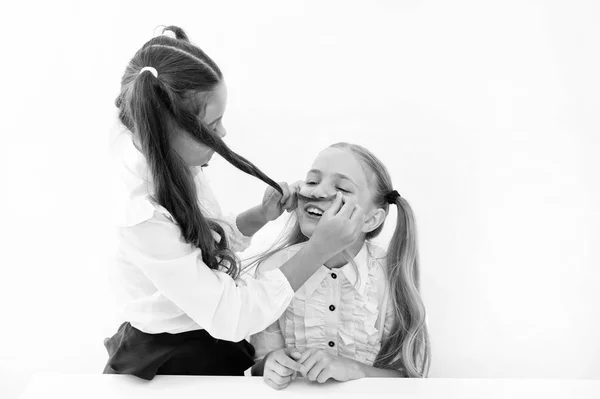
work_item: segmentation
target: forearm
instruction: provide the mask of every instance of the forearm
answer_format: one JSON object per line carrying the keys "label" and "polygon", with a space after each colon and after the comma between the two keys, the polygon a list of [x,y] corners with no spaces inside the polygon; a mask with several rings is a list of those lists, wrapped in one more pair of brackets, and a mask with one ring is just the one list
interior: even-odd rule
{"label": "forearm", "polygon": [[295,293],[318,269],[322,265],[335,254],[327,253],[317,249],[309,240],[294,256],[280,267],[280,271],[284,274]]}
{"label": "forearm", "polygon": [[239,230],[244,236],[249,237],[253,236],[257,232],[269,222],[266,219],[261,205],[257,205],[239,214],[236,219],[236,223]]}

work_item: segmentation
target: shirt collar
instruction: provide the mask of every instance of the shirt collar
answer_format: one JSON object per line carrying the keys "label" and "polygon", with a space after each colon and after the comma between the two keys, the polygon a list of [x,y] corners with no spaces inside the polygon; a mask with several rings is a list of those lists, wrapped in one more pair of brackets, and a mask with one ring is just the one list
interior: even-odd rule
{"label": "shirt collar", "polygon": [[316,271],[304,284],[304,290],[307,297],[310,297],[313,293],[321,284],[325,278],[331,278],[331,274],[343,274],[355,290],[362,296],[365,294],[367,284],[369,277],[369,268],[370,256],[366,240],[361,249],[354,259],[355,267],[351,262],[339,268],[330,269],[325,266],[323,266]]}

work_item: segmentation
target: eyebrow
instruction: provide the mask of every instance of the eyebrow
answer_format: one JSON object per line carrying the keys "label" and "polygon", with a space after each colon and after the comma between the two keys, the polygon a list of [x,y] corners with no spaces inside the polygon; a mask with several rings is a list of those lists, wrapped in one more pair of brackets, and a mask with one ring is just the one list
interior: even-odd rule
{"label": "eyebrow", "polygon": [[[356,186],[358,185],[349,177],[343,174],[339,173],[333,173],[334,176],[338,178],[347,180],[349,181]],[[323,173],[319,170],[315,169],[311,169],[309,172],[309,173],[313,173],[321,175]]]}

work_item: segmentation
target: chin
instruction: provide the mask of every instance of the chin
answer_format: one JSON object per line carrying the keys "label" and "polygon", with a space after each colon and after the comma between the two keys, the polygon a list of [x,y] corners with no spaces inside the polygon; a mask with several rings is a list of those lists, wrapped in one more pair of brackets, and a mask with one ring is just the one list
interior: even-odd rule
{"label": "chin", "polygon": [[308,238],[310,238],[314,232],[316,228],[318,221],[313,220],[308,218],[304,215],[299,215],[299,226],[302,233],[302,234]]}

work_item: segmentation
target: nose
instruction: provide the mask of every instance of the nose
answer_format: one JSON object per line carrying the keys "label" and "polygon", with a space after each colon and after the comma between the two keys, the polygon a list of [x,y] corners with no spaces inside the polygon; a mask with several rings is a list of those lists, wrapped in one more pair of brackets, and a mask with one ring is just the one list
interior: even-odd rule
{"label": "nose", "polygon": [[227,130],[223,127],[221,127],[218,131],[218,133],[219,137],[224,138],[227,134]]}
{"label": "nose", "polygon": [[320,184],[316,187],[315,187],[311,194],[314,198],[322,199],[330,197],[331,195],[326,192],[323,185],[321,184]]}

